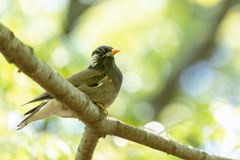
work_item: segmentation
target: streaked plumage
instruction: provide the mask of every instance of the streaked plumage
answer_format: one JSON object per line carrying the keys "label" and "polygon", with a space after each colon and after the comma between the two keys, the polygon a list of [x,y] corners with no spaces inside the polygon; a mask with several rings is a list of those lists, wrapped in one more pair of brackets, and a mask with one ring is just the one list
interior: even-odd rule
{"label": "streaked plumage", "polygon": [[[101,103],[106,109],[113,103],[117,96],[121,86],[122,82],[122,74],[118,67],[117,67],[115,63],[114,56],[119,50],[115,50],[109,46],[101,46],[93,51],[89,67],[82,71],[66,79],[81,91],[87,94],[91,100],[95,103]],[[22,121],[18,126],[18,130],[21,129],[31,122],[49,117],[50,116],[54,115],[62,117],[71,117],[73,116],[69,110],[64,107],[61,103],[56,101],[52,96],[45,92],[37,97],[26,104],[30,103],[44,100],[40,105],[32,109],[23,115],[30,115]]]}

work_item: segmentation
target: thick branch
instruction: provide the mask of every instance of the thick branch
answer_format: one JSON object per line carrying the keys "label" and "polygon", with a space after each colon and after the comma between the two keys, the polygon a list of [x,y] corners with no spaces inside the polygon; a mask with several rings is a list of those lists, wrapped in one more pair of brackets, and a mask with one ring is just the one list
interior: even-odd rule
{"label": "thick branch", "polygon": [[114,126],[116,127],[110,130],[115,132],[110,132],[110,135],[114,135],[146,146],[150,147],[157,150],[165,152],[183,159],[204,160],[232,160],[230,159],[221,157],[213,155],[193,147],[173,141],[169,139],[147,131],[131,126],[120,121],[112,119],[113,120],[108,120],[111,125],[106,125],[109,126]]}
{"label": "thick branch", "polygon": [[75,159],[81,160],[90,159],[97,144],[99,137],[104,137],[107,135],[115,135],[150,147],[185,159],[206,159],[204,160],[213,159],[228,160],[227,158],[223,158],[211,155],[207,153],[189,146],[181,144],[157,135],[131,126],[112,118],[105,118],[104,114],[89,100],[88,96],[78,90],[69,83],[34,54],[32,49],[21,42],[5,27],[0,22],[0,50],[9,63],[13,63],[23,72],[44,88],[46,91],[72,111],[75,116],[85,123],[87,127],[81,140]]}
{"label": "thick branch", "polygon": [[73,115],[82,121],[86,123],[96,122],[105,117],[99,112],[99,108],[94,105],[89,99],[87,95],[81,92],[73,86],[62,77],[55,71],[33,53],[33,49],[25,45],[14,36],[13,33],[1,24],[0,25],[0,50],[5,57],[9,63],[13,63],[23,72],[29,77],[39,84],[43,88],[51,95],[56,99],[63,104],[72,111]]}
{"label": "thick branch", "polygon": [[[15,37],[11,31],[10,31],[0,23],[0,50],[9,63],[14,63],[19,69],[21,71],[31,78],[47,91],[51,95],[56,99],[63,104],[72,111],[73,115],[86,124],[97,122],[104,118],[104,114],[100,111],[99,107],[95,106],[92,102],[88,97],[88,96],[81,92],[73,86],[63,78],[55,71],[33,53],[33,49],[25,45]],[[81,150],[82,155],[78,154],[78,156],[83,157],[88,156],[88,151]],[[83,136],[82,139],[83,142],[87,140],[84,139],[89,137],[88,136]],[[92,144],[92,152],[95,148],[96,144]],[[82,159],[77,157],[76,157],[76,159]],[[89,149],[90,147],[86,148]]]}
{"label": "thick branch", "polygon": [[82,137],[81,140],[80,144],[79,144],[77,152],[75,158],[75,160],[91,160],[91,159],[93,155],[93,153],[98,142],[98,140],[100,137],[92,131],[91,130],[91,129],[86,127]]}

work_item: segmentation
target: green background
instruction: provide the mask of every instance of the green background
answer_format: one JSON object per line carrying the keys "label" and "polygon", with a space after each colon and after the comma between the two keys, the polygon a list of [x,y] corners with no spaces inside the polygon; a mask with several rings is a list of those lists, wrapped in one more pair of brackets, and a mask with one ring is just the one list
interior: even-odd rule
{"label": "green background", "polygon": [[[239,1],[221,0],[50,0],[0,0],[0,22],[13,31],[15,36],[28,45],[33,47],[35,54],[66,78],[86,68],[89,64],[91,52],[100,45],[109,45],[122,51],[115,56],[117,64],[123,73],[124,79],[121,91],[116,101],[108,110],[111,116],[131,125],[154,132],[178,142],[196,147],[212,154],[237,159],[240,155],[240,98],[240,5]],[[32,123],[20,131],[16,131],[16,126],[23,118],[23,114],[39,103],[34,103],[20,108],[20,106],[45,91],[23,73],[18,73],[15,66],[8,63],[0,53],[0,159],[31,159],[42,160],[55,159],[62,160],[74,158],[85,125],[76,119],[53,117]],[[107,135],[106,139],[100,139],[95,151],[93,159],[98,160],[112,159],[117,160],[146,160],[160,159],[171,160],[180,159],[175,157],[126,140]]]}

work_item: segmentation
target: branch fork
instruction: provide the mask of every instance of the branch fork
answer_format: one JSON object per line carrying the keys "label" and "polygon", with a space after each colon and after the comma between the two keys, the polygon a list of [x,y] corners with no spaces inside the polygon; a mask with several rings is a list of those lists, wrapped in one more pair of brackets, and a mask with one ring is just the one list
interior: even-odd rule
{"label": "branch fork", "polygon": [[104,113],[88,98],[88,96],[80,91],[68,82],[55,71],[33,53],[33,49],[26,45],[16,38],[12,32],[0,23],[0,51],[9,63],[14,63],[19,69],[22,72],[32,79],[48,92],[52,96],[72,112],[74,116],[83,122],[86,126],[85,130],[82,137],[76,153],[75,160],[90,160],[92,157],[96,146],[100,137],[104,137],[107,135],[113,135],[138,143],[166,153],[171,154],[183,159],[206,160],[229,160],[231,159],[215,156],[195,148],[168,139],[155,134],[129,125],[111,117],[106,117]]}

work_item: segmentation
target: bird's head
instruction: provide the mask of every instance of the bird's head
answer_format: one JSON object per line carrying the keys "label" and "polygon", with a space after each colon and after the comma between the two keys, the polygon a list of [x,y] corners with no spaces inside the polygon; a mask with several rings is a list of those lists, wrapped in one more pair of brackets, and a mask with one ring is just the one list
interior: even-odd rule
{"label": "bird's head", "polygon": [[111,64],[109,63],[114,63],[114,55],[120,51],[121,50],[113,49],[113,48],[109,46],[104,45],[102,46],[101,46],[95,49],[92,53],[91,58],[91,62],[90,66],[94,68],[97,66],[107,65],[108,63]]}

